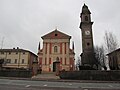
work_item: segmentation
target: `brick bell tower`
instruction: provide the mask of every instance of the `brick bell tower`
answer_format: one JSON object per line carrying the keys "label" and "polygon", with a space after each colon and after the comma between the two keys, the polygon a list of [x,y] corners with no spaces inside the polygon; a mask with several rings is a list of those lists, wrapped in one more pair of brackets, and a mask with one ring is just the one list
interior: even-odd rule
{"label": "brick bell tower", "polygon": [[96,68],[96,64],[95,66],[96,63],[95,61],[94,48],[93,41],[92,26],[93,22],[91,22],[91,13],[89,9],[87,8],[89,7],[84,4],[84,6],[82,8],[82,12],[80,17],[81,19],[80,27],[79,28],[81,29],[82,37],[82,51],[83,53],[81,55],[81,61],[82,65],[84,68],[85,69],[95,69]]}

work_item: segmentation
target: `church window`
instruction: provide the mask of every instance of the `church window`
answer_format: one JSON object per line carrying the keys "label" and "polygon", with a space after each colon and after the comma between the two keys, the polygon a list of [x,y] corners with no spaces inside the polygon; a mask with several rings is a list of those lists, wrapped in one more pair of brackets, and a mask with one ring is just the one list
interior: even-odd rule
{"label": "church window", "polygon": [[91,43],[87,43],[87,46],[91,45],[89,44]]}
{"label": "church window", "polygon": [[58,36],[58,34],[55,34],[55,36]]}
{"label": "church window", "polygon": [[85,16],[85,21],[88,21],[88,16]]}
{"label": "church window", "polygon": [[54,47],[54,52],[57,52],[57,46]]}

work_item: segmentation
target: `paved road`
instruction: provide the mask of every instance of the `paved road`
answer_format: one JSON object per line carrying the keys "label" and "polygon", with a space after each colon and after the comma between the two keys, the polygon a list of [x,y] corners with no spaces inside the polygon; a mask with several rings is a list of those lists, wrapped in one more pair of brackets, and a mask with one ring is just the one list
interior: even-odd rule
{"label": "paved road", "polygon": [[45,87],[37,86],[32,86],[28,85],[24,86],[20,85],[8,85],[0,84],[0,90],[82,90],[84,89],[75,88],[77,89],[72,88],[68,88],[56,87],[47,87],[43,86]]}
{"label": "paved road", "polygon": [[70,82],[58,82],[44,81],[40,81],[24,80],[14,80],[4,79],[0,79],[0,90],[120,90],[120,83],[84,83],[80,82],[82,83]]}

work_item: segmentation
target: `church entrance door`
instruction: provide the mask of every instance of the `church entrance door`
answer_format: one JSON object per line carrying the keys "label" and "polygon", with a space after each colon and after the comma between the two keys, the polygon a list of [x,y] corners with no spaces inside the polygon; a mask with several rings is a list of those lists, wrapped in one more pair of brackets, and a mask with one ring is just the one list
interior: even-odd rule
{"label": "church entrance door", "polygon": [[55,61],[54,63],[53,61],[53,72],[56,72],[56,66],[57,66]]}
{"label": "church entrance door", "polygon": [[58,72],[59,71],[60,63],[61,62],[56,62],[58,61],[54,62],[53,63],[53,72]]}

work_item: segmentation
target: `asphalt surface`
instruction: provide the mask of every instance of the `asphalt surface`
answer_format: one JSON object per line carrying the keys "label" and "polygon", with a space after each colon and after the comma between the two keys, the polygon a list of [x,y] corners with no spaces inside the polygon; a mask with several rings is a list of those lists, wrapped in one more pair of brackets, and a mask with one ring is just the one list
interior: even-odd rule
{"label": "asphalt surface", "polygon": [[59,87],[48,87],[44,86],[44,87],[39,86],[35,86],[25,85],[27,86],[21,85],[8,85],[0,84],[0,90],[82,90],[84,89],[75,88],[77,89],[73,88],[69,88]]}
{"label": "asphalt surface", "polygon": [[19,80],[15,79],[17,80],[4,79],[0,79],[0,90],[120,90],[120,83],[115,82],[117,83],[115,83],[111,82],[113,83],[108,82],[106,83],[102,83],[96,82],[98,83],[92,82],[86,82],[88,83],[84,82],[63,82],[63,81],[61,82],[57,81],[59,82],[55,81],[44,81],[28,80]]}

